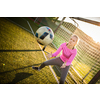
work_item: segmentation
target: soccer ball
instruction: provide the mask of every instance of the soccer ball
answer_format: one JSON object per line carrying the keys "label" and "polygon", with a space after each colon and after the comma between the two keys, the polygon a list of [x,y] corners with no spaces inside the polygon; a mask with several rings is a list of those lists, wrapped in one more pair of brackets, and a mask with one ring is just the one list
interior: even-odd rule
{"label": "soccer ball", "polygon": [[52,42],[54,38],[54,34],[52,30],[52,29],[46,26],[43,26],[38,29],[37,30],[35,34],[36,38],[38,43],[42,45],[46,45],[45,46],[51,43],[52,43]]}

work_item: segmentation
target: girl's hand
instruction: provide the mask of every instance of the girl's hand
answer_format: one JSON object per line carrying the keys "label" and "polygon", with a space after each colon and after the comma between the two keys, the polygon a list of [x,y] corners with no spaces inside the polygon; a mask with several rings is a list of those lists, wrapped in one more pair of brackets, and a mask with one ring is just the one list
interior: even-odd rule
{"label": "girl's hand", "polygon": [[52,56],[52,51],[51,53],[47,55],[47,57],[49,60]]}
{"label": "girl's hand", "polygon": [[66,66],[66,62],[68,61],[65,61],[60,68],[65,68]]}

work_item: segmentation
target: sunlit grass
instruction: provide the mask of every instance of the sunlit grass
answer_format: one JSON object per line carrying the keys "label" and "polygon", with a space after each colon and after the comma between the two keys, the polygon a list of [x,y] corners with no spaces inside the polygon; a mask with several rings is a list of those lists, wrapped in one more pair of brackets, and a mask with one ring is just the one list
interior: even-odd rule
{"label": "sunlit grass", "polygon": [[[47,66],[40,71],[40,72],[34,70],[33,71],[31,67],[32,65],[39,66],[45,59],[41,51],[33,51],[25,52],[27,51],[21,52],[15,52],[11,51],[13,52],[0,52],[0,83],[12,83],[29,84],[55,84],[57,83],[53,75],[48,66]],[[37,42],[32,34],[29,33],[17,26],[2,18],[0,18],[0,49],[3,50],[38,50],[40,49]],[[74,67],[80,75],[83,79],[92,67],[80,61],[76,60],[75,59],[72,63]],[[66,42],[61,38],[59,36],[55,35],[54,41],[53,41],[57,48],[63,43]],[[77,82],[77,83],[81,83],[82,80],[72,68],[70,68],[70,72],[72,73],[73,77]],[[57,50],[55,49],[49,45],[48,45],[45,50],[48,52],[52,52],[53,53]],[[74,82],[68,73],[68,75],[66,79],[70,84],[74,84]],[[55,67],[56,66],[52,66],[53,69],[57,75],[58,81],[60,78],[60,74]],[[92,77],[92,75],[91,73],[87,76],[90,76],[91,78],[87,77],[83,80],[87,83],[91,80]],[[32,26],[33,29],[36,30],[37,26]],[[45,46],[41,46],[42,48]],[[81,50],[80,52],[82,52]],[[47,54],[46,52],[45,54]],[[32,25],[32,22],[31,23]]]}
{"label": "sunlit grass", "polygon": [[[8,84],[6,83],[29,84],[57,84],[57,83],[53,75],[48,66],[47,66],[39,72],[34,70],[32,70],[31,66],[33,65],[37,66],[41,65],[38,63],[41,63],[46,60],[45,59],[41,51],[33,51],[25,52],[27,51],[19,52],[15,52],[11,51],[13,52],[0,52],[0,83],[4,84],[4,83]],[[0,50],[40,50],[40,49],[33,35],[29,33],[17,26],[9,22],[3,18],[0,18]]]}
{"label": "sunlit grass", "polygon": [[[73,60],[72,64],[73,64],[74,67],[82,78],[84,78],[89,71],[91,70],[91,66],[88,65],[84,63]],[[85,83],[87,83],[92,79],[93,75],[92,73],[87,74],[89,75],[83,80],[87,82]],[[90,79],[90,77],[91,77],[91,78]]]}

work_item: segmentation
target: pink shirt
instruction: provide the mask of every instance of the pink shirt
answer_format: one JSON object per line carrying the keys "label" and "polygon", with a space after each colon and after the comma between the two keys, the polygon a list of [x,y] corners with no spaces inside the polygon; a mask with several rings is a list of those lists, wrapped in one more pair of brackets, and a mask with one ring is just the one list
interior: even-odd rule
{"label": "pink shirt", "polygon": [[64,62],[67,61],[66,63],[66,67],[67,66],[71,65],[71,63],[75,57],[77,53],[77,50],[76,49],[72,49],[72,50],[68,48],[67,49],[66,43],[62,43],[55,53],[52,54],[52,58],[53,57],[57,56],[62,50],[62,55],[60,55],[60,59]]}

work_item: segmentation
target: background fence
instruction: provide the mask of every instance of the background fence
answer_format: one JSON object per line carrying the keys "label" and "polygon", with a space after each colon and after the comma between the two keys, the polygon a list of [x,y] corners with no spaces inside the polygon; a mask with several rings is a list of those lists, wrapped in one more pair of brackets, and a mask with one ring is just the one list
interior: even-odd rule
{"label": "background fence", "polygon": [[[80,39],[79,43],[76,48],[77,48],[78,52],[76,57],[75,58],[73,62],[73,66],[82,78],[82,81],[86,83],[90,83],[89,82],[96,74],[100,69],[100,58],[99,60],[100,55],[100,51],[99,51],[100,49],[99,44],[95,43],[95,41],[93,41],[93,39],[80,30],[81,29],[75,28],[75,26],[69,23],[64,22],[62,25],[67,29],[69,30],[74,34],[78,35]],[[60,35],[61,32],[58,31]],[[68,32],[65,33],[68,34]]]}

